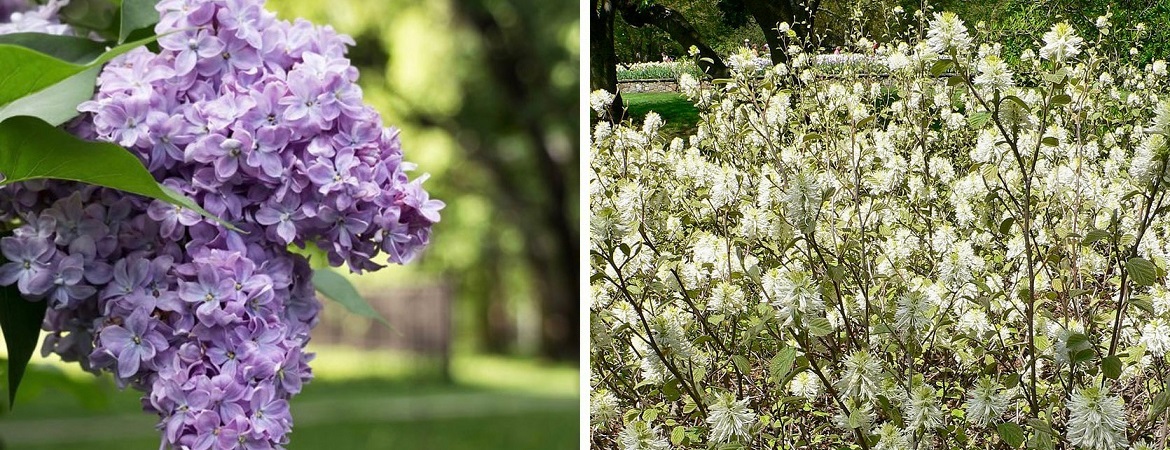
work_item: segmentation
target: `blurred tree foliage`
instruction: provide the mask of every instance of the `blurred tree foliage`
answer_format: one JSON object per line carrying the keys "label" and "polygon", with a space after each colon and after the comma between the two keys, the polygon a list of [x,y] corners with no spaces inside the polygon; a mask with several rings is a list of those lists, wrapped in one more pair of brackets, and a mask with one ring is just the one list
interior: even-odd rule
{"label": "blurred tree foliage", "polygon": [[579,140],[579,35],[578,4],[567,0],[433,0],[429,2],[341,0],[271,0],[268,5],[284,18],[304,17],[319,23],[329,23],[358,42],[349,55],[359,70],[366,99],[383,113],[386,124],[401,127],[406,158],[419,164],[416,174],[431,173],[426,185],[434,197],[448,202],[429,249],[415,267],[390,270],[391,282],[400,283],[427,276],[451,283],[464,318],[459,329],[474,329],[472,341],[483,350],[500,352],[530,349],[550,358],[574,359],[578,356],[579,304]]}

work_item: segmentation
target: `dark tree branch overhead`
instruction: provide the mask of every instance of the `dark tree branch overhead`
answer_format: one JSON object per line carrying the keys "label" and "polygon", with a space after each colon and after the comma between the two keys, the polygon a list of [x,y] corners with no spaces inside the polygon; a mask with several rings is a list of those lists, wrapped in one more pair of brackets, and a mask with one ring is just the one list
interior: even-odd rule
{"label": "dark tree branch overhead", "polygon": [[[626,23],[636,27],[642,27],[648,25],[656,26],[667,33],[684,48],[694,46],[698,48],[700,57],[699,66],[706,73],[714,77],[725,77],[728,73],[728,68],[721,58],[711,47],[706,44],[694,26],[681,14],[674,10],[652,2],[640,2],[633,0],[614,0]],[[610,43],[614,39],[610,34]]]}

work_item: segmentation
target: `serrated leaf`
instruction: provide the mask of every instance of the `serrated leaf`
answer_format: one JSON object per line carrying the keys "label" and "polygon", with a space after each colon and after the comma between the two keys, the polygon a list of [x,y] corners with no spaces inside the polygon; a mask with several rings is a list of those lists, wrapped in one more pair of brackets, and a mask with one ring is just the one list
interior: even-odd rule
{"label": "serrated leaf", "polygon": [[1065,105],[1071,103],[1072,99],[1070,95],[1064,94],[1059,94],[1051,98],[1050,103],[1057,105]]}
{"label": "serrated leaf", "polygon": [[1092,349],[1086,349],[1075,352],[1072,359],[1074,363],[1079,363],[1088,361],[1092,359],[1095,353]]}
{"label": "serrated leaf", "polygon": [[791,372],[796,358],[796,350],[791,347],[785,347],[774,356],[770,362],[770,372],[773,378],[778,382]]}
{"label": "serrated leaf", "polygon": [[670,439],[672,444],[676,446],[680,446],[683,442],[685,438],[685,427],[679,426],[672,429]]}
{"label": "serrated leaf", "polygon": [[1102,361],[1102,372],[1106,378],[1113,379],[1118,379],[1122,371],[1122,364],[1120,358],[1115,355],[1104,358]]}
{"label": "serrated leaf", "polygon": [[1098,229],[1094,229],[1089,231],[1081,241],[1082,245],[1089,245],[1101,240],[1110,238],[1110,234],[1103,230]]}
{"label": "serrated leaf", "polygon": [[1001,234],[1007,234],[1010,230],[1015,221],[1014,217],[1007,217],[999,224],[998,228]]}
{"label": "serrated leaf", "polygon": [[959,85],[964,84],[965,80],[961,75],[953,75],[947,79],[947,87],[951,87]]}
{"label": "serrated leaf", "polygon": [[1126,268],[1132,280],[1137,284],[1141,286],[1152,286],[1156,280],[1157,274],[1157,270],[1153,263],[1140,257],[1135,257],[1126,260]]}
{"label": "serrated leaf", "polygon": [[806,324],[808,329],[811,334],[817,337],[821,337],[832,333],[832,327],[827,318],[821,317],[816,317],[807,321]]}
{"label": "serrated leaf", "polygon": [[1025,440],[1024,430],[1017,424],[1009,422],[1003,422],[996,426],[997,432],[1001,438],[1006,443],[1012,448],[1020,448],[1023,444]]}
{"label": "serrated leaf", "polygon": [[933,64],[930,69],[931,75],[936,77],[940,76],[944,73],[950,68],[954,65],[954,61],[950,59],[940,59]]}
{"label": "serrated leaf", "polygon": [[350,311],[358,315],[374,319],[389,327],[388,322],[362,298],[355,287],[342,275],[331,269],[318,269],[313,271],[312,281],[316,290],[330,299],[340,304]]}
{"label": "serrated leaf", "polygon": [[1083,347],[1088,345],[1088,336],[1083,333],[1073,333],[1067,338],[1066,343],[1066,347],[1070,349],[1070,350],[1083,348]]}
{"label": "serrated leaf", "polygon": [[1148,313],[1152,314],[1155,312],[1152,303],[1149,299],[1143,298],[1132,298],[1128,301],[1132,306],[1136,307]]}
{"label": "serrated leaf", "polygon": [[1003,102],[1010,101],[1015,104],[1020,108],[1026,111],[1030,110],[1030,109],[1027,103],[1018,97],[1013,95],[1010,95],[1003,98],[1000,103],[1002,106]]}
{"label": "serrated leaf", "polygon": [[[40,331],[47,307],[47,300],[29,301],[22,297],[16,285],[10,286],[0,286],[0,325],[6,344],[8,353],[7,368],[8,380],[9,408],[13,405],[16,394],[30,359],[38,343]],[[8,262],[1,254],[0,265]]]}
{"label": "serrated leaf", "polygon": [[1164,387],[1164,390],[1151,401],[1150,408],[1147,414],[1148,420],[1152,421],[1161,416],[1170,406],[1170,384]]}
{"label": "serrated leaf", "polygon": [[736,367],[741,373],[746,374],[750,373],[750,366],[749,362],[745,356],[736,354],[738,355],[733,355],[731,359]]}
{"label": "serrated leaf", "polygon": [[991,113],[986,111],[979,111],[973,113],[966,118],[970,127],[974,129],[982,129],[989,121],[991,117]]}

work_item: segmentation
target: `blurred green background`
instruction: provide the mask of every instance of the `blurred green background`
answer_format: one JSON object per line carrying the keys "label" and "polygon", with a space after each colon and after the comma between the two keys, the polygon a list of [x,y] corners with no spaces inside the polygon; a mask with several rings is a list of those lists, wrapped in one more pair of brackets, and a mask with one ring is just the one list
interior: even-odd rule
{"label": "blurred green background", "polygon": [[[419,166],[414,176],[429,172],[428,192],[447,203],[428,250],[415,262],[350,279],[395,325],[389,330],[327,302],[310,350],[319,354],[312,364],[317,378],[292,402],[295,423],[288,449],[554,449],[578,447],[579,294],[578,289],[579,33],[578,2],[567,0],[377,0],[269,0],[266,7],[286,19],[300,17],[331,26],[356,39],[349,56],[359,71],[366,101],[381,111],[386,124],[400,127],[405,157]],[[109,376],[95,377],[54,358],[34,357],[12,411],[0,410],[0,449],[143,449],[159,447],[154,415],[141,413],[138,392],[117,390]]]}

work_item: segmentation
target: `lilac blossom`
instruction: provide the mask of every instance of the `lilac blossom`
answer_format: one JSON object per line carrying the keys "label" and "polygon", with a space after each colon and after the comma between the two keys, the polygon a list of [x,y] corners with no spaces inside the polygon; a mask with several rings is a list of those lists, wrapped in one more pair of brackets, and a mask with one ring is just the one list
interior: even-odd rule
{"label": "lilac blossom", "polygon": [[[14,285],[30,300],[49,298],[44,349],[89,370],[113,372],[118,384],[146,391],[145,408],[158,415],[163,448],[282,448],[293,423],[287,403],[312,378],[311,355],[304,350],[321,308],[312,285],[312,270],[303,256],[290,252],[289,245],[313,245],[326,251],[328,263],[358,272],[381,268],[374,260],[384,251],[393,263],[407,262],[425,247],[443,206],[420,186],[426,175],[412,179],[395,129],[384,127],[378,113],[363,102],[356,71],[344,56],[351,39],[303,20],[281,21],[258,0],[162,0],[157,3],[160,52],[137,48],[108,63],[99,76],[95,98],[78,106],[83,114],[68,127],[81,138],[119,143],[138,156],[158,181],[245,232],[233,231],[185,208],[112,190],[61,181],[32,181],[0,188],[0,218],[20,223],[11,236],[0,239],[0,251],[8,261],[0,266],[0,285]],[[46,23],[54,23],[55,10],[42,7]]]}
{"label": "lilac blossom", "polygon": [[112,325],[102,329],[99,338],[101,345],[100,351],[104,351],[116,356],[118,377],[129,378],[137,374],[142,363],[151,361],[159,351],[167,348],[168,344],[162,333],[155,328],[155,322],[149,319],[146,312],[142,310],[137,310],[126,319],[125,327],[118,325]]}

